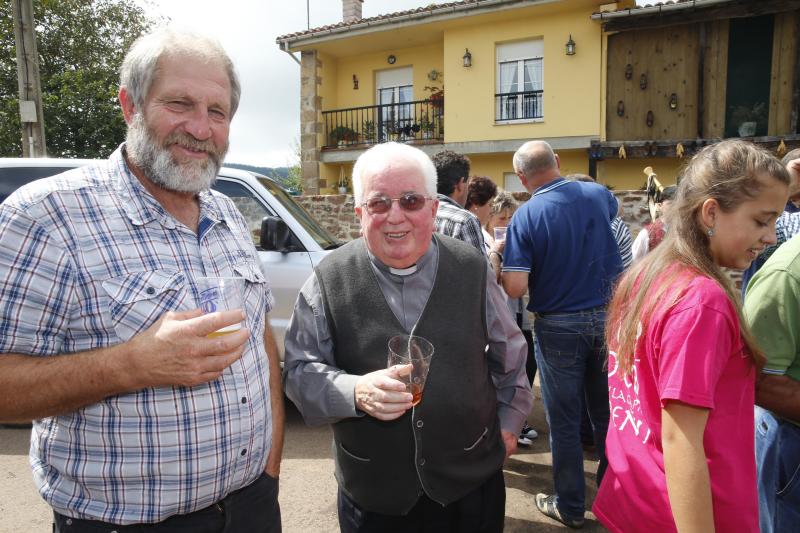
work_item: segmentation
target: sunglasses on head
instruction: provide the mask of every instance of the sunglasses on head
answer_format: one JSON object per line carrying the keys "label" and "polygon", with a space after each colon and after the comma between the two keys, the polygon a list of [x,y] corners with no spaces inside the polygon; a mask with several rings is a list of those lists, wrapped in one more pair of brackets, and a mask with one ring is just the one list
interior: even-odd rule
{"label": "sunglasses on head", "polygon": [[400,207],[406,211],[417,211],[421,209],[429,198],[420,193],[408,192],[397,198],[391,198],[385,195],[374,196],[366,200],[362,205],[366,207],[367,211],[371,214],[382,214],[388,212],[391,208],[393,202],[397,201]]}

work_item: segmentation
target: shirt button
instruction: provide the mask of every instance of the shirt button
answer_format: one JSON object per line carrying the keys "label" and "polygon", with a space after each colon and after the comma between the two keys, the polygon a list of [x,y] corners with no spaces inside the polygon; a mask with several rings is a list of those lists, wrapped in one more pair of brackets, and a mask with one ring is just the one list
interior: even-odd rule
{"label": "shirt button", "polygon": [[418,420],[416,423],[417,428],[422,428],[424,426],[424,422],[422,420]]}
{"label": "shirt button", "polygon": [[427,461],[423,458],[420,458],[418,462],[419,466],[424,466],[426,462]]}
{"label": "shirt button", "polygon": [[241,403],[246,405],[247,401],[246,397],[242,397],[241,399]]}
{"label": "shirt button", "polygon": [[242,449],[241,454],[241,456],[245,456],[247,452],[247,450],[246,449]]}
{"label": "shirt button", "polygon": [[149,295],[153,295],[156,292],[154,287],[151,286],[146,289],[146,293]]}
{"label": "shirt button", "polygon": [[71,526],[73,522],[71,518],[69,518],[65,521],[66,525]]}

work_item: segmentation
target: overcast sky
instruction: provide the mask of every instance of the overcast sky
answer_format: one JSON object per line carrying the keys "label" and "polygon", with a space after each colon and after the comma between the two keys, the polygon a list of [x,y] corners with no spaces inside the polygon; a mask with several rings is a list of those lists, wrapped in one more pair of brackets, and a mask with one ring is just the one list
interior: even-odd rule
{"label": "overcast sky", "polygon": [[[342,21],[342,0],[227,0],[143,0],[147,9],[167,17],[176,25],[193,29],[219,39],[236,65],[242,84],[242,96],[240,106],[231,126],[231,145],[226,161],[274,167],[294,164],[291,146],[299,138],[299,103],[300,67],[288,54],[281,52],[275,42],[277,36],[305,30],[307,26],[306,6],[308,1],[311,28]],[[450,0],[364,0],[362,16],[367,17],[429,5],[445,3]]]}

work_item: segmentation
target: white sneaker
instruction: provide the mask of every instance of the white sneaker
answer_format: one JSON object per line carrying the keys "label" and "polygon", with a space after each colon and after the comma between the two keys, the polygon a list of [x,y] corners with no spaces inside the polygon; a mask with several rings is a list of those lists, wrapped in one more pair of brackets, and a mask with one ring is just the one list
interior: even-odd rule
{"label": "white sneaker", "polygon": [[523,436],[519,436],[518,439],[518,445],[523,446],[531,446],[533,442],[532,440],[528,438]]}
{"label": "white sneaker", "polygon": [[538,434],[535,429],[531,427],[526,423],[521,430],[520,437],[524,437],[531,440],[538,438]]}

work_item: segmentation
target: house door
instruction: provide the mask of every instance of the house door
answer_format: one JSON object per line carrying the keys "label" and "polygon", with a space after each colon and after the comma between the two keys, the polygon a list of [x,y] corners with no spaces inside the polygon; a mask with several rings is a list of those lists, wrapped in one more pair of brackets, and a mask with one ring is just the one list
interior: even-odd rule
{"label": "house door", "polygon": [[413,121],[413,109],[410,103],[413,99],[413,71],[412,66],[376,72],[376,102],[378,106],[379,131],[381,136],[381,141],[385,141],[390,134],[402,132],[403,128],[410,127]]}

